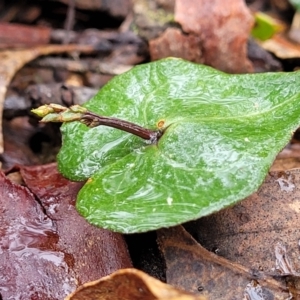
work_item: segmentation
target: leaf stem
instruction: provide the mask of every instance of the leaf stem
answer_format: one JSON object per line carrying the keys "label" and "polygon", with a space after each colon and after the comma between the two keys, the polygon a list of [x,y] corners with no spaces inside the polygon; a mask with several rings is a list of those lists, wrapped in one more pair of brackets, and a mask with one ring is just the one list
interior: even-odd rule
{"label": "leaf stem", "polygon": [[149,141],[151,144],[156,143],[161,136],[163,131],[157,130],[153,130],[147,129],[136,124],[123,120],[117,118],[101,116],[89,111],[87,111],[82,117],[80,121],[89,127],[94,127],[102,125],[111,127],[125,131],[132,134]]}

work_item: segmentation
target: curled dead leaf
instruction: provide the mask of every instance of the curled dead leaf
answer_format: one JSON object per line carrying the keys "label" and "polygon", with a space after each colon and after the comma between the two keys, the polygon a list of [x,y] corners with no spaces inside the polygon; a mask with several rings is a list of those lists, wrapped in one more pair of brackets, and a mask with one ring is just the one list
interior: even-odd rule
{"label": "curled dead leaf", "polygon": [[123,269],[114,273],[99,280],[87,283],[82,286],[69,296],[64,299],[67,300],[91,300],[89,299],[98,300],[203,300],[207,299],[207,297],[194,295],[177,289],[167,284],[165,284],[138,270],[134,269]]}

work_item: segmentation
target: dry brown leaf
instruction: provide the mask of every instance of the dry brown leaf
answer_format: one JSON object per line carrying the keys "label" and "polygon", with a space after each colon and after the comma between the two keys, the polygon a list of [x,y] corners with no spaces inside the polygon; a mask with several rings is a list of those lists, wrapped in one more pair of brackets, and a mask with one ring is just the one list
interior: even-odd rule
{"label": "dry brown leaf", "polygon": [[219,256],[214,253],[207,250],[197,243],[187,231],[181,226],[168,229],[163,229],[158,231],[158,241],[165,258],[166,264],[166,277],[168,283],[182,289],[201,294],[212,300],[217,299],[227,300],[236,299],[277,299],[286,300],[289,296],[289,292],[284,282],[278,281],[262,272],[253,270]]}
{"label": "dry brown leaf", "polygon": [[[283,245],[288,249],[288,253],[294,269],[300,270],[299,252],[300,230],[299,216],[300,210],[300,169],[280,172],[272,172],[268,175],[263,184],[257,192],[233,207],[221,211],[213,215],[201,219],[193,223],[192,228],[202,245],[209,249],[218,249],[218,253],[226,258],[237,262],[249,267],[275,273],[276,264],[275,249],[279,243]],[[277,274],[281,274],[279,269]]]}
{"label": "dry brown leaf", "polygon": [[89,46],[79,45],[48,45],[44,46],[41,46],[29,49],[0,51],[0,153],[3,153],[2,119],[3,105],[8,85],[17,71],[30,61],[41,55],[48,55],[54,53],[58,53],[71,52],[75,51],[87,53],[94,51],[93,47]]}
{"label": "dry brown leaf", "polygon": [[272,38],[262,42],[260,42],[260,45],[266,50],[272,53],[278,57],[278,58],[285,59],[299,58],[300,56],[300,45],[295,43],[293,43],[286,38],[282,35],[281,34],[277,34],[272,37]]}
{"label": "dry brown leaf", "polygon": [[250,31],[254,23],[253,18],[249,10],[246,6],[244,0],[234,0],[226,1],[226,6],[223,0],[176,0],[175,11],[175,20],[180,23],[184,31],[189,34],[193,34],[199,37],[202,43],[202,50],[205,63],[223,71],[231,73],[243,73],[253,71],[253,67],[247,57],[247,53],[246,46]]}
{"label": "dry brown leaf", "polygon": [[198,296],[176,289],[169,285],[165,284],[138,270],[134,269],[124,269],[116,272],[99,280],[85,284],[72,294],[68,296],[65,300],[144,300],[204,300],[208,298],[202,296]]}
{"label": "dry brown leaf", "polygon": [[299,246],[300,242],[300,225],[299,221],[300,205],[300,168],[283,172],[271,172],[259,190],[249,197],[233,207],[221,211],[213,215],[201,219],[188,225],[189,230],[193,233],[202,245],[208,249],[217,251],[218,254],[226,258],[255,270],[259,270],[276,275],[289,277],[289,283],[296,287],[299,294],[300,288],[299,276],[300,268],[300,262],[299,258],[300,254]]}

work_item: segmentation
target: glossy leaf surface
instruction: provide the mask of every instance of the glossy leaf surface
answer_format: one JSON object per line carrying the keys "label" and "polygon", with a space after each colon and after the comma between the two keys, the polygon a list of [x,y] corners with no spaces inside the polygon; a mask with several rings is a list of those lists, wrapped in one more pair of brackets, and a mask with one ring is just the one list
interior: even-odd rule
{"label": "glossy leaf surface", "polygon": [[174,225],[207,215],[233,204],[254,192],[261,184],[276,155],[290,139],[292,133],[300,123],[300,72],[238,75],[228,75],[205,66],[195,64],[178,59],[167,59],[135,67],[126,73],[114,78],[92,99],[84,106],[95,113],[127,120],[150,129],[162,128],[164,132],[157,144],[150,144],[139,138],[116,129],[100,126],[91,129],[76,121],[62,126],[63,146],[58,157],[60,171],[67,177],[73,180],[89,179],[78,195],[77,210],[90,222],[98,226],[125,233],[146,231]]}

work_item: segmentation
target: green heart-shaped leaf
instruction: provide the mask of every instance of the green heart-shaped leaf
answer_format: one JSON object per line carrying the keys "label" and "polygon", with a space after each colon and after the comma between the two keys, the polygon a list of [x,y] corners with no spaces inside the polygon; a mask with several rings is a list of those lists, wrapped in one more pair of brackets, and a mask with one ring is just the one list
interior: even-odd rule
{"label": "green heart-shaped leaf", "polygon": [[254,192],[261,184],[276,155],[290,139],[292,133],[300,123],[300,72],[235,75],[228,75],[205,66],[195,64],[178,59],[166,59],[132,68],[134,69],[113,79],[92,99],[84,106],[93,112],[106,116],[111,116],[132,122],[150,129],[162,128],[164,132],[157,144],[150,144],[137,137],[119,130],[103,126],[96,127],[91,129],[78,122],[62,125],[63,146],[58,156],[59,169],[67,177],[74,180],[89,179],[78,195],[77,209],[89,222],[104,228],[125,233],[145,231],[174,225],[207,215],[233,204]]}

